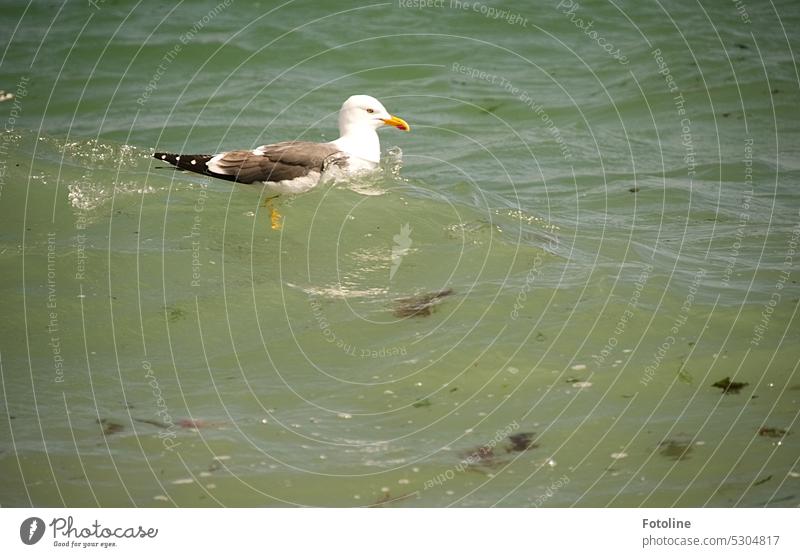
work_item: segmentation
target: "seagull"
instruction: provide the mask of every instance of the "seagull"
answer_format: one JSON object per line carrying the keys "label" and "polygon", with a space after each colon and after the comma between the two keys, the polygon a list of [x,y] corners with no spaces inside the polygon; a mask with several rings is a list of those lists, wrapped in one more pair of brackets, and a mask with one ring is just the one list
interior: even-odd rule
{"label": "seagull", "polygon": [[157,152],[152,157],[166,162],[180,169],[235,182],[247,184],[263,183],[271,196],[267,198],[265,205],[269,207],[272,229],[280,229],[280,215],[272,205],[272,199],[284,194],[294,195],[307,192],[322,182],[328,171],[335,168],[350,174],[376,168],[380,160],[380,145],[377,129],[385,125],[392,126],[403,131],[410,131],[410,126],[401,118],[391,115],[376,98],[366,95],[353,95],[344,102],[339,112],[338,121],[340,137],[330,142],[287,141],[259,146],[252,150],[238,150],[222,152],[214,155],[184,154]]}

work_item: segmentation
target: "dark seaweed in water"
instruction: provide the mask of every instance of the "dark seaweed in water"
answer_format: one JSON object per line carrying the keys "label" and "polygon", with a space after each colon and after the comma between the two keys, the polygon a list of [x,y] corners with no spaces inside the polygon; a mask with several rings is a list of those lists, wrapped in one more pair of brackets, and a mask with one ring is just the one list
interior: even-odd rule
{"label": "dark seaweed in water", "polygon": [[391,496],[389,492],[386,492],[381,496],[372,504],[367,507],[374,508],[382,508],[384,505],[389,504],[403,500],[413,496],[415,493],[409,493],[394,497]]}
{"label": "dark seaweed in water", "polygon": [[509,445],[506,450],[508,452],[521,452],[538,447],[538,444],[534,443],[533,440],[536,434],[532,432],[522,432],[508,436]]}
{"label": "dark seaweed in water", "polygon": [[464,460],[469,463],[485,461],[490,461],[494,459],[495,455],[492,447],[488,446],[479,446],[464,453]]}
{"label": "dark seaweed in water", "polygon": [[[467,469],[472,471],[485,472],[489,469],[497,467],[508,461],[500,457],[495,453],[493,445],[482,445],[470,449],[462,454],[462,464],[466,465]],[[507,436],[505,449],[505,453],[522,452],[539,447],[533,440],[536,434],[532,432],[521,432]]]}
{"label": "dark seaweed in water", "polygon": [[743,382],[739,382],[731,381],[729,376],[717,382],[712,385],[713,386],[722,389],[724,394],[738,394],[742,388],[748,385],[750,383]]}
{"label": "dark seaweed in water", "polygon": [[437,292],[427,293],[405,298],[394,299],[393,312],[396,317],[431,316],[433,307],[439,303],[441,299],[454,293],[452,289],[448,288]]}
{"label": "dark seaweed in water", "polygon": [[152,419],[138,418],[134,418],[135,421],[164,429],[168,429],[170,426],[160,421]]}
{"label": "dark seaweed in water", "polygon": [[660,449],[659,454],[667,458],[674,460],[683,460],[688,459],[693,447],[690,442],[681,441],[670,439],[663,441],[659,444]]}
{"label": "dark seaweed in water", "polygon": [[461,463],[466,466],[467,470],[485,472],[487,468],[491,469],[501,464],[501,461],[496,458],[493,447],[487,445],[483,445],[471,449],[463,453]]}
{"label": "dark seaweed in water", "polygon": [[186,310],[176,306],[166,306],[163,308],[170,322],[176,322],[182,319],[185,319],[188,314]]}
{"label": "dark seaweed in water", "polygon": [[412,407],[417,408],[421,408],[431,406],[431,402],[428,398],[424,398],[418,400],[412,404]]}
{"label": "dark seaweed in water", "polygon": [[124,425],[116,422],[111,421],[105,418],[103,418],[95,421],[102,426],[102,430],[104,435],[110,435],[121,431],[124,429]]}
{"label": "dark seaweed in water", "polygon": [[767,437],[774,438],[782,437],[788,434],[787,430],[782,429],[773,427],[761,427],[758,432],[759,436],[763,436]]}

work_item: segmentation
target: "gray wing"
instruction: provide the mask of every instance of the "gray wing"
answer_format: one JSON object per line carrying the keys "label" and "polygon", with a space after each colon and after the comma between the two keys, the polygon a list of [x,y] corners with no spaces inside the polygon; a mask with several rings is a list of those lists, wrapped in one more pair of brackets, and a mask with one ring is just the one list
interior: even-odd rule
{"label": "gray wing", "polygon": [[289,141],[259,147],[251,151],[233,151],[222,153],[208,159],[205,163],[207,174],[221,178],[243,183],[268,182],[276,182],[304,177],[311,172],[321,172],[334,160],[338,162],[346,155],[330,144],[298,141]]}

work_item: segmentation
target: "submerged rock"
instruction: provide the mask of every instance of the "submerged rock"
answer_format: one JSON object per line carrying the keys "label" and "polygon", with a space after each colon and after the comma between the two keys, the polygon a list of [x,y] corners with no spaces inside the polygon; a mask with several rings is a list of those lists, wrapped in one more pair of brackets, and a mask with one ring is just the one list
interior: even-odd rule
{"label": "submerged rock", "polygon": [[684,460],[690,458],[689,455],[692,451],[692,444],[689,442],[672,439],[667,439],[659,444],[660,449],[658,454],[672,460]]}

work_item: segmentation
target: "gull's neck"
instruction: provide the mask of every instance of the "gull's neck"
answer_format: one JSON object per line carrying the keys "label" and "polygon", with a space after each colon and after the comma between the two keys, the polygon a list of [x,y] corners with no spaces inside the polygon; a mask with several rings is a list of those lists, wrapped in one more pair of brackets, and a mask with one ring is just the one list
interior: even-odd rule
{"label": "gull's neck", "polygon": [[340,137],[336,140],[332,142],[336,147],[350,155],[377,165],[380,160],[380,144],[378,134],[374,128],[362,126],[354,126],[340,125]]}

